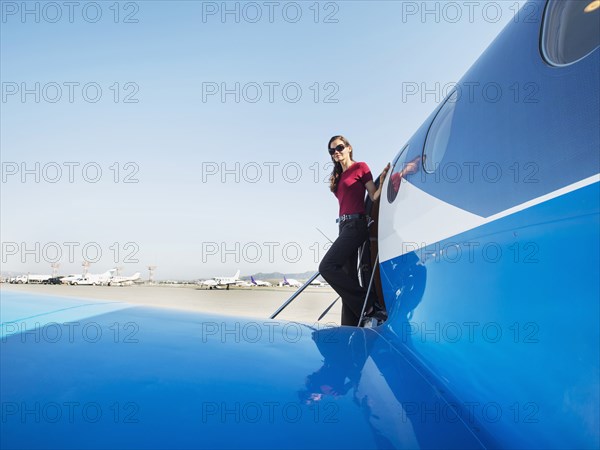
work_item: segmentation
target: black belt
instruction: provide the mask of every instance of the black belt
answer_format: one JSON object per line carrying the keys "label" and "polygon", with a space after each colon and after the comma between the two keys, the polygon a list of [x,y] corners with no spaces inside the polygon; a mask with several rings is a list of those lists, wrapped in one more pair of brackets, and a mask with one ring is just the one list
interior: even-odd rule
{"label": "black belt", "polygon": [[346,220],[357,219],[362,219],[369,218],[367,215],[363,214],[352,214],[348,215],[343,215],[336,219],[336,223],[340,223],[346,221]]}

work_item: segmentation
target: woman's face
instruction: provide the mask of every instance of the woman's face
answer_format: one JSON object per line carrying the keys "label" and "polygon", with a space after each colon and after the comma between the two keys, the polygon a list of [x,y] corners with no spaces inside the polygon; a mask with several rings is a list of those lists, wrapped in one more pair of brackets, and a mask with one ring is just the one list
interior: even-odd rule
{"label": "woman's face", "polygon": [[345,159],[349,160],[351,153],[351,147],[347,146],[341,139],[337,139],[331,142],[329,147],[330,151],[330,155],[333,149],[337,150],[331,155],[334,162],[340,162]]}

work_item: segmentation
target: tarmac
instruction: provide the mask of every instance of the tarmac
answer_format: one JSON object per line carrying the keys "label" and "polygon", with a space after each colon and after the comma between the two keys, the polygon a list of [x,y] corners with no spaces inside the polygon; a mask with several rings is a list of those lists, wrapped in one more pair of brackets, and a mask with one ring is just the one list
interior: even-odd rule
{"label": "tarmac", "polygon": [[[171,285],[95,286],[46,285],[36,284],[5,284],[0,285],[0,294],[5,291],[44,295],[125,302],[161,308],[166,308],[240,317],[267,319],[295,292],[297,288],[283,287],[265,287],[218,289],[209,290],[190,285],[175,286]],[[276,320],[295,321],[314,325],[322,313],[338,296],[331,287],[316,287],[310,286],[277,316]],[[331,325],[339,325],[341,316],[341,300],[338,300],[328,313],[323,317],[319,323]]]}

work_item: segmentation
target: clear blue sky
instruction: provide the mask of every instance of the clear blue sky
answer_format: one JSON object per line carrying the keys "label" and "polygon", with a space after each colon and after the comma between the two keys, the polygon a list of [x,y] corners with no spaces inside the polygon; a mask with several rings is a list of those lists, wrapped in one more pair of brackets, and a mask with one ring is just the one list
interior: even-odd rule
{"label": "clear blue sky", "polygon": [[[367,162],[376,177],[441,99],[439,94],[403,96],[408,82],[432,89],[458,80],[515,14],[516,2],[455,2],[452,9],[445,2],[357,1],[325,2],[226,2],[227,8],[236,12],[221,16],[223,2],[171,1],[112,2],[82,2],[71,11],[65,3],[27,2],[25,16],[22,2],[2,2],[0,74],[2,83],[1,122],[1,228],[3,272],[51,273],[49,263],[60,258],[61,273],[78,273],[85,257],[94,261],[90,269],[94,274],[120,265],[126,275],[140,270],[147,277],[146,265],[157,265],[156,279],[189,279],[232,274],[239,268],[244,276],[263,271],[300,272],[316,269],[328,242],[315,228],[335,239],[338,206],[325,181],[331,169],[325,147],[330,136],[341,133],[352,143],[356,160]],[[234,91],[221,98],[221,87]],[[235,97],[236,82],[239,86],[239,104]],[[23,181],[23,167],[30,170]]]}

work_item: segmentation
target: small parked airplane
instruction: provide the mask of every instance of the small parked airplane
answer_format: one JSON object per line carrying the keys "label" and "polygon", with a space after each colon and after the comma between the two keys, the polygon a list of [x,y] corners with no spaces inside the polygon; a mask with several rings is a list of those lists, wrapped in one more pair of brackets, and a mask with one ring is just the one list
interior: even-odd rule
{"label": "small parked airplane", "polygon": [[293,279],[292,278],[288,279],[284,276],[283,282],[280,283],[281,286],[300,287],[302,286],[302,283],[297,280]]}
{"label": "small parked airplane", "polygon": [[243,282],[240,279],[239,281],[240,271],[239,268],[236,273],[233,277],[214,277],[211,279],[205,280],[198,283],[202,286],[207,286],[209,289],[225,287],[229,290],[230,285],[239,285]]}
{"label": "small parked airplane", "polygon": [[133,275],[128,277],[126,276],[113,276],[108,283],[109,286],[120,286],[131,285],[140,280],[141,279],[141,275],[138,271]]}
{"label": "small parked airplane", "polygon": [[259,280],[255,280],[252,275],[251,278],[251,283],[255,286],[264,286],[268,287],[273,285],[269,282]]}

